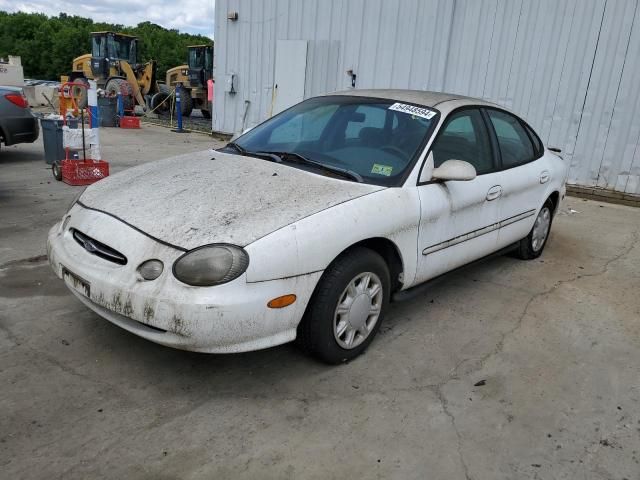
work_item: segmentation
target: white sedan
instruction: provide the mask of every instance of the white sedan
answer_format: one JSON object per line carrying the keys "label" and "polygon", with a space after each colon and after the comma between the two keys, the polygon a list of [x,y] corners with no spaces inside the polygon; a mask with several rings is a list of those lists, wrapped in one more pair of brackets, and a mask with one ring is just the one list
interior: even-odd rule
{"label": "white sedan", "polygon": [[48,255],[54,271],[84,304],[111,322],[148,340],[180,349],[217,353],[256,350],[296,340],[305,350],[327,363],[340,363],[356,357],[373,341],[392,296],[499,250],[513,248],[523,260],[539,257],[548,239],[552,220],[565,193],[566,168],[560,157],[546,149],[529,124],[497,105],[457,95],[405,90],[355,90],[309,99],[262,123],[218,151],[206,151],[149,163],[109,177],[87,188],[48,236]]}

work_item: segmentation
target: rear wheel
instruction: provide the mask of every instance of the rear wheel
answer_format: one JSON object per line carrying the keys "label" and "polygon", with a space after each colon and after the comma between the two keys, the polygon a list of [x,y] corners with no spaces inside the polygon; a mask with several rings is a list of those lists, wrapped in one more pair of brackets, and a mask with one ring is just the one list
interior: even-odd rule
{"label": "rear wheel", "polygon": [[539,212],[533,227],[528,236],[523,239],[519,242],[516,254],[520,259],[528,260],[538,258],[541,254],[547,242],[549,235],[553,218],[553,214],[554,206],[552,200],[547,200]]}
{"label": "rear wheel", "polygon": [[334,261],[325,272],[316,289],[298,328],[297,342],[302,349],[319,359],[330,364],[339,364],[350,360],[361,354],[370,344],[378,331],[390,298],[390,278],[388,268],[383,258],[371,250],[359,246],[347,252]]}
{"label": "rear wheel", "polygon": [[135,100],[133,92],[133,88],[129,82],[121,78],[111,78],[105,86],[105,90],[109,96],[116,96],[119,92],[122,96],[123,106],[125,111],[133,111],[135,104]]}

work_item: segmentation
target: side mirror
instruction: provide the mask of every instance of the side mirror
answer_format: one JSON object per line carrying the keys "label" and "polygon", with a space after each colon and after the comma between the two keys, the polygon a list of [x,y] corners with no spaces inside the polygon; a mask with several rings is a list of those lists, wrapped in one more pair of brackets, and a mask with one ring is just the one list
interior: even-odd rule
{"label": "side mirror", "polygon": [[444,162],[438,167],[433,169],[432,174],[432,179],[446,181],[450,180],[455,181],[466,181],[473,180],[476,176],[476,171],[474,166],[465,161],[452,159]]}

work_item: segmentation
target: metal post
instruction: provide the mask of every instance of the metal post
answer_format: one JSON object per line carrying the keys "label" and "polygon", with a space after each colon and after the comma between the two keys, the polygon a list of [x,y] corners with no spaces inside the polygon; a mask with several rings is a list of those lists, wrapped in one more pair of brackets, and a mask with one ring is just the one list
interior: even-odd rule
{"label": "metal post", "polygon": [[184,133],[182,121],[181,100],[180,89],[181,91],[181,83],[177,83],[175,90],[176,106],[177,125],[177,129],[172,130],[173,132],[180,133]]}
{"label": "metal post", "polygon": [[118,92],[117,95],[117,102],[118,114],[120,118],[124,117],[124,105],[121,92]]}
{"label": "metal post", "polygon": [[91,129],[99,127],[99,114],[98,110],[97,89],[97,83],[93,80],[89,80],[89,84],[90,86],[87,93],[88,99],[88,105],[90,108],[90,125]]}

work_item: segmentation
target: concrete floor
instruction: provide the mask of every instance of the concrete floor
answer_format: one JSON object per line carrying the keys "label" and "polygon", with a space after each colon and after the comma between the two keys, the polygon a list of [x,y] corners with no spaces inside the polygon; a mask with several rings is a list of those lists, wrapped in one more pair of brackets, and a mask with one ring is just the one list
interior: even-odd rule
{"label": "concrete floor", "polygon": [[[52,274],[44,256],[45,231],[61,216],[78,189],[53,181],[43,162],[41,143],[2,149],[0,159],[0,477],[9,479],[142,478],[154,479],[235,478],[282,479],[286,478],[515,479],[640,479],[640,209],[568,198],[556,221],[548,247],[540,260],[525,263],[509,257],[493,258],[449,277],[423,294],[393,306],[378,337],[366,355],[349,364],[331,368],[306,358],[290,345],[259,352],[225,356],[204,355],[172,350],[144,341],[106,322],[79,303]],[[158,127],[146,126],[140,131],[103,130],[104,155],[114,171],[148,160],[211,147],[214,142],[207,136],[175,134]]]}

